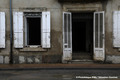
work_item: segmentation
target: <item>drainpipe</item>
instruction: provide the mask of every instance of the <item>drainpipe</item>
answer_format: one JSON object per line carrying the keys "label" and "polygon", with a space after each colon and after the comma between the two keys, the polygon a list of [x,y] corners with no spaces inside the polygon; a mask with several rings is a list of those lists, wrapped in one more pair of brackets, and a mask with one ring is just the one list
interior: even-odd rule
{"label": "drainpipe", "polygon": [[12,0],[10,0],[9,4],[10,6],[10,64],[13,64],[13,25],[12,12]]}

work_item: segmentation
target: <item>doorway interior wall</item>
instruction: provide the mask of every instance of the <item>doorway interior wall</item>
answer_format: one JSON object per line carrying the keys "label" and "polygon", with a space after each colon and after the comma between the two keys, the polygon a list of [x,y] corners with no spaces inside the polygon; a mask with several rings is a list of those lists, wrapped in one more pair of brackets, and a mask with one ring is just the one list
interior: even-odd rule
{"label": "doorway interior wall", "polygon": [[77,59],[81,60],[82,59],[88,59],[92,60],[93,54],[93,18],[94,12],[72,12],[72,54],[73,60]]}

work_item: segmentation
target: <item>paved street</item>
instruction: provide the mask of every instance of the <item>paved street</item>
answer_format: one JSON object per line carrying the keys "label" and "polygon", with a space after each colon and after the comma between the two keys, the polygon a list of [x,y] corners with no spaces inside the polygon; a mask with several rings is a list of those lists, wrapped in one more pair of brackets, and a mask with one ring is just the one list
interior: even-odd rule
{"label": "paved street", "polygon": [[0,73],[0,80],[120,80],[120,69],[114,70],[114,69],[112,70],[108,69],[110,70],[102,69],[51,69],[53,70],[49,69],[45,70],[44,68],[44,70],[40,69],[39,70],[35,69],[37,70],[1,70]]}

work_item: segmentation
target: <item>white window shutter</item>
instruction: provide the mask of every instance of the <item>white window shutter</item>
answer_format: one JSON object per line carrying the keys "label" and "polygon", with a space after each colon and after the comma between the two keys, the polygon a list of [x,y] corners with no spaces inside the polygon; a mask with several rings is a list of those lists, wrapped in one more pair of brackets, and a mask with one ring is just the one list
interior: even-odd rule
{"label": "white window shutter", "polygon": [[14,29],[14,47],[17,48],[23,48],[23,12],[13,12],[13,21],[14,25],[13,23]]}
{"label": "white window shutter", "polygon": [[113,45],[114,47],[118,47],[119,49],[120,45],[120,11],[114,11],[113,16]]}
{"label": "white window shutter", "polygon": [[0,12],[0,48],[5,48],[5,12]]}
{"label": "white window shutter", "polygon": [[42,12],[42,25],[41,23],[42,28],[41,26],[42,30],[41,28],[42,38],[41,37],[42,41],[41,39],[42,42],[42,48],[50,48],[50,12],[48,11],[46,12]]}

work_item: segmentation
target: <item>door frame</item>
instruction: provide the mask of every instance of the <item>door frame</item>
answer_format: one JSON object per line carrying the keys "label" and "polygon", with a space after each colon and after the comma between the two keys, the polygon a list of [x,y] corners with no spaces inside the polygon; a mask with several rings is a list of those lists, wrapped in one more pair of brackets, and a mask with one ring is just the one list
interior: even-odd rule
{"label": "door frame", "polygon": [[[98,7],[90,7],[92,8],[89,7],[84,8],[86,9],[82,8],[82,7],[83,6],[79,7],[76,6],[78,5],[75,5],[76,7],[73,7],[70,5],[65,5],[67,4],[63,5],[63,13],[64,11],[67,12],[93,12],[94,13],[95,12],[102,11],[102,6],[101,5]],[[62,62],[65,63],[67,62],[62,58]],[[93,46],[94,44],[94,32],[93,34]],[[105,48],[105,38],[104,40],[104,50]],[[93,22],[93,30],[94,28],[94,21]],[[94,58],[94,62],[95,61],[96,61],[98,60]],[[105,49],[104,51],[104,57],[105,55]],[[100,61],[104,61],[105,58],[105,56],[103,60]],[[105,19],[104,22],[105,24]],[[105,29],[104,32],[105,34]],[[85,7],[84,5],[83,7]],[[94,17],[94,15],[92,16]],[[94,20],[94,18],[92,19]],[[94,49],[94,45],[93,48]],[[94,54],[94,50],[93,51]],[[94,55],[92,56],[94,57]],[[69,61],[68,59],[67,61]],[[76,10],[76,8],[77,8],[77,9]],[[104,18],[105,18],[105,17],[104,16]],[[104,26],[104,28],[105,28],[105,27]],[[63,55],[64,55],[64,54],[63,53]],[[71,59],[72,61],[72,58]]]}

